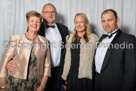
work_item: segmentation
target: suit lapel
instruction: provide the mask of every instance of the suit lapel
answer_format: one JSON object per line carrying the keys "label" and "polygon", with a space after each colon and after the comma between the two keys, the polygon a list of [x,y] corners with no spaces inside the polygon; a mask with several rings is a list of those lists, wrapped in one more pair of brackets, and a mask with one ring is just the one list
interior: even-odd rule
{"label": "suit lapel", "polygon": [[113,44],[109,46],[109,47],[106,53],[102,67],[101,72],[102,73],[108,64],[110,60],[110,58],[112,54],[113,48],[111,48],[115,46],[111,46],[113,45],[118,42],[115,41],[117,41],[122,32],[121,32],[119,28],[118,31],[112,42],[110,43]]}
{"label": "suit lapel", "polygon": [[65,41],[64,34],[61,27],[57,22],[56,24],[61,35],[63,43]]}
{"label": "suit lapel", "polygon": [[44,20],[41,25],[40,30],[39,29],[38,34],[44,37],[45,37],[45,27]]}
{"label": "suit lapel", "polygon": [[[62,43],[64,43],[65,45],[65,36],[63,32],[62,28],[60,24],[56,23],[57,26],[60,33],[62,39]],[[61,52],[60,61],[60,65],[64,64],[61,62],[63,61],[62,58],[64,56],[65,52],[64,53],[64,48],[61,48]],[[62,44],[62,45],[63,45],[64,44]]]}
{"label": "suit lapel", "polygon": [[[60,24],[56,23],[57,26],[60,33],[62,40],[63,45],[62,43],[63,46],[66,42],[65,37],[66,37],[64,32],[63,31],[63,30]],[[61,56],[64,55],[63,50],[63,48],[61,48]]]}

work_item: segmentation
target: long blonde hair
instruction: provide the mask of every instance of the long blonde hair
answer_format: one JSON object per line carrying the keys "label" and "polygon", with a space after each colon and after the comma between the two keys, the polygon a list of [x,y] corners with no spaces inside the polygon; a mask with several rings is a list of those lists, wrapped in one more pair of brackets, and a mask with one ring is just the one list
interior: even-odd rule
{"label": "long blonde hair", "polygon": [[[89,42],[90,38],[89,36],[91,33],[91,28],[89,24],[89,22],[87,16],[83,13],[77,13],[75,17],[74,20],[75,21],[76,16],[81,16],[85,19],[86,25],[85,33],[84,38],[86,42]],[[77,32],[77,31],[74,27],[74,34],[72,42],[73,41],[74,42],[76,38]]]}

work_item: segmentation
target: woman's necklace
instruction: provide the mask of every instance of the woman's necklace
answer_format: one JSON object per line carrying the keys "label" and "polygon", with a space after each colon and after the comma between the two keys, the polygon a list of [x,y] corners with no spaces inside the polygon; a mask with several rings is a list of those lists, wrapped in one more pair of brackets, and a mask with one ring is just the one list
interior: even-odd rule
{"label": "woman's necklace", "polygon": [[28,34],[28,31],[25,35],[27,39],[32,41],[33,40],[34,40],[37,35],[35,35],[32,37],[31,38]]}

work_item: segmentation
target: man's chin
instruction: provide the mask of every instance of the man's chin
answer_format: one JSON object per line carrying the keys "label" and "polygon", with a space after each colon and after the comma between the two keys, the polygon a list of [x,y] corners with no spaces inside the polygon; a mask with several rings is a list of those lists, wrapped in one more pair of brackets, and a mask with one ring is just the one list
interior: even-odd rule
{"label": "man's chin", "polygon": [[54,20],[50,19],[48,19],[48,23],[50,24],[51,22],[51,24],[55,22]]}
{"label": "man's chin", "polygon": [[112,32],[112,30],[108,29],[106,29],[104,30],[108,33]]}

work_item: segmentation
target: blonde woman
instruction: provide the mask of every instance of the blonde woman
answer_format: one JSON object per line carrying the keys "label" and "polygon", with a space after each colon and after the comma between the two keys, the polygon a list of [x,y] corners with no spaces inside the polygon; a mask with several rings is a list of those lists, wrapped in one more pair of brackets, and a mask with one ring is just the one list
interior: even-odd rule
{"label": "blonde woman", "polygon": [[64,83],[64,89],[67,91],[92,91],[92,65],[93,57],[97,40],[98,40],[98,37],[94,34],[91,33],[91,30],[87,16],[83,13],[77,13],[74,20],[75,26],[74,33],[69,36],[68,35],[66,39],[67,43],[67,48],[66,52],[65,59],[64,67],[62,77],[65,82]]}

